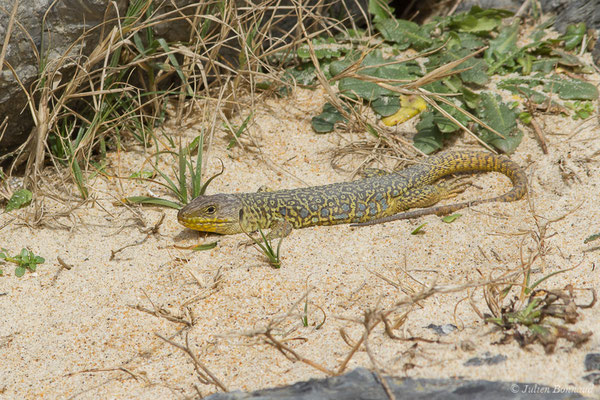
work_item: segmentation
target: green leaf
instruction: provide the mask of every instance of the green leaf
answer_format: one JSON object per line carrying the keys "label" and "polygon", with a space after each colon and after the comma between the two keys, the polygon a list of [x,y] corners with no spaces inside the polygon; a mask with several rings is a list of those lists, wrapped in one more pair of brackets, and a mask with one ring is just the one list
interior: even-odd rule
{"label": "green leaf", "polygon": [[425,25],[421,27],[414,22],[398,19],[399,20],[388,18],[375,23],[375,27],[381,34],[385,40],[398,44],[398,50],[404,50],[410,47],[414,48],[416,50],[421,50],[432,46],[434,42],[430,33],[433,28],[433,25]]}
{"label": "green leaf", "polygon": [[424,223],[420,225],[411,232],[411,235],[424,234],[425,232],[421,230],[428,224],[426,223]]}
{"label": "green leaf", "polygon": [[300,65],[286,69],[283,79],[285,82],[296,83],[300,85],[308,86],[314,83],[316,79],[316,68],[312,65]]}
{"label": "green leaf", "polygon": [[597,99],[599,94],[596,86],[578,79],[570,79],[554,74],[549,78],[543,79],[544,89],[545,91],[550,92],[557,93],[561,99],[568,100],[593,100]]}
{"label": "green leaf", "polygon": [[517,48],[517,42],[519,30],[519,20],[517,19],[510,25],[503,28],[497,38],[493,39],[489,41],[489,47],[484,54],[484,60],[489,64],[488,74],[492,75],[501,68],[504,73],[505,70],[512,71],[516,65],[515,59],[525,50]]}
{"label": "green leaf", "polygon": [[449,31],[446,38],[447,42],[446,48],[451,49],[455,51],[462,49],[470,50],[471,51],[485,46],[485,42],[481,39],[475,35],[470,33]]}
{"label": "green leaf", "polygon": [[371,106],[376,113],[384,117],[392,115],[397,112],[400,108],[400,101],[398,96],[382,96],[372,101]]}
{"label": "green leaf", "polygon": [[461,32],[479,33],[488,34],[501,25],[502,19],[513,15],[511,11],[496,9],[483,9],[477,6],[472,6],[469,12],[458,14],[451,18],[450,27]]}
{"label": "green leaf", "polygon": [[[474,58],[469,58],[454,68],[453,71],[467,69],[459,74],[459,75],[463,82],[470,83],[481,86],[486,84],[489,80],[487,72],[487,64],[482,59]],[[428,65],[428,70],[430,71],[440,66],[463,58],[473,52],[471,50],[458,48],[455,47],[447,51],[440,52],[439,55],[431,56]],[[459,89],[453,89],[454,92]]]}
{"label": "green leaf", "polygon": [[525,124],[530,124],[532,120],[533,117],[532,116],[529,112],[523,112],[519,114],[519,119]]}
{"label": "green leaf", "polygon": [[167,56],[171,64],[175,70],[178,75],[180,80],[184,85],[186,89],[187,94],[192,97],[194,96],[194,92],[191,87],[189,83],[189,79],[186,79],[185,73],[180,66],[178,61],[175,56],[175,52],[171,50],[166,40],[162,38],[158,38],[157,40],[164,52]]}
{"label": "green leaf", "polygon": [[207,243],[196,246],[192,248],[192,251],[204,251],[212,249],[216,247],[218,243],[218,241],[214,241],[216,242]]}
{"label": "green leaf", "polygon": [[17,189],[13,194],[9,200],[5,208],[5,211],[8,212],[28,206],[32,200],[32,192],[26,189]]}
{"label": "green leaf", "polygon": [[575,24],[569,25],[568,26],[565,33],[560,39],[564,40],[564,46],[566,50],[572,50],[581,44],[586,34],[586,24],[583,22]]}
{"label": "green leaf", "polygon": [[523,85],[506,84],[502,81],[498,86],[498,87],[509,91],[515,94],[526,97],[535,103],[541,104],[548,100],[547,96],[540,92]]}
{"label": "green leaf", "polygon": [[[461,129],[461,128],[445,116],[438,111],[434,111],[434,122],[442,133],[452,133],[457,131]],[[449,114],[462,124],[465,125],[470,121],[468,117],[464,114],[456,109],[456,108],[446,104],[440,104],[439,106],[443,109]]]}
{"label": "green leaf", "polygon": [[[312,40],[312,44],[316,57],[320,60],[324,59],[339,58],[342,54],[350,49],[349,47],[337,44],[335,38],[331,37],[324,38],[316,38]],[[302,60],[310,60],[310,49],[308,45],[304,44],[297,49],[297,54]]]}
{"label": "green leaf", "polygon": [[577,79],[572,79],[555,74],[549,77],[544,77],[538,74],[536,76],[524,78],[515,78],[507,79],[502,82],[503,87],[506,85],[523,85],[531,87],[542,85],[545,92],[558,94],[561,99],[568,100],[593,100],[597,99],[599,94],[597,89],[593,84]]}
{"label": "green leaf", "polygon": [[513,152],[522,140],[523,134],[517,127],[516,121],[517,117],[516,112],[510,109],[506,104],[502,102],[500,96],[487,93],[482,93],[481,98],[481,103],[477,111],[478,117],[484,121],[491,127],[497,131],[505,137],[504,139],[486,129],[480,129],[480,136],[483,141],[493,146],[504,153],[509,153]]}
{"label": "green leaf", "polygon": [[394,15],[394,8],[389,6],[389,4],[387,4],[387,0],[369,0],[368,6],[368,10],[371,15],[373,15],[373,20],[376,22],[387,19]]}
{"label": "green leaf", "polygon": [[[360,69],[356,74],[376,78],[384,82],[399,80],[412,80],[418,76],[419,70],[417,65],[413,63],[389,63],[394,60],[384,58],[380,50],[375,50],[365,56],[360,65]],[[358,97],[368,101],[373,101],[383,95],[390,96],[397,96],[396,92],[383,88],[374,82],[370,82],[357,78],[342,78],[339,83],[339,91],[350,97]],[[356,55],[349,55],[343,60],[332,62],[330,69],[331,73],[336,75],[340,73],[355,62]]]}
{"label": "green leaf", "polygon": [[430,154],[437,150],[441,149],[443,145],[443,136],[435,123],[434,125],[434,117],[432,112],[426,112],[422,114],[420,122],[416,125],[417,133],[413,138],[414,146],[425,154]]}
{"label": "green leaf", "polygon": [[237,143],[236,137],[238,139],[245,130],[249,122],[253,116],[254,112],[251,112],[244,120],[242,124],[234,131],[232,126],[227,125],[229,132],[235,137],[230,140],[230,141],[227,147],[228,150],[234,147]]}
{"label": "green leaf", "polygon": [[451,223],[453,222],[457,219],[462,216],[462,214],[456,213],[454,214],[445,216],[441,218],[442,221],[446,223]]}
{"label": "green leaf", "polygon": [[80,167],[79,163],[76,158],[73,158],[70,163],[71,168],[75,182],[81,195],[83,199],[87,199],[88,195],[88,191],[85,183],[85,179],[82,171]]}
{"label": "green leaf", "polygon": [[133,173],[128,177],[133,178],[151,179],[155,174],[153,171],[145,170],[141,171],[140,171]]}
{"label": "green leaf", "polygon": [[554,58],[544,58],[532,61],[531,70],[533,72],[541,72],[545,75],[553,71],[558,63],[558,59]]}
{"label": "green leaf", "polygon": [[331,132],[334,128],[335,123],[347,120],[343,116],[331,103],[326,103],[323,108],[322,113],[312,118],[311,124],[316,133],[326,133]]}
{"label": "green leaf", "polygon": [[463,95],[463,100],[467,106],[471,109],[476,109],[479,103],[480,99],[480,95],[476,92],[470,89],[465,86],[464,85],[462,89],[461,87],[461,91]]}
{"label": "green leaf", "polygon": [[26,270],[26,268],[21,266],[17,266],[15,270],[15,274],[17,277],[21,277],[25,274]]}
{"label": "green leaf", "polygon": [[181,205],[175,202],[168,200],[160,198],[144,196],[132,196],[124,199],[128,202],[136,204],[142,204],[157,205],[176,209],[180,209]]}

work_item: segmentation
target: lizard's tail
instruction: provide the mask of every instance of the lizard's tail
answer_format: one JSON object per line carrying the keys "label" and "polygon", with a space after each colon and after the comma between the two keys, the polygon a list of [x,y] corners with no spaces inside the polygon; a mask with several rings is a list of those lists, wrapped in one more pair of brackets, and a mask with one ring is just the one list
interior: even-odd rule
{"label": "lizard's tail", "polygon": [[469,201],[446,205],[429,207],[401,213],[361,223],[354,224],[350,226],[364,226],[404,219],[409,219],[431,214],[442,215],[448,214],[464,208],[490,202],[509,202],[519,200],[527,193],[527,176],[520,166],[505,156],[482,152],[459,152],[445,152],[428,158],[425,163],[431,166],[428,179],[432,182],[450,174],[464,172],[499,172],[511,179],[513,187],[509,192],[492,198]]}

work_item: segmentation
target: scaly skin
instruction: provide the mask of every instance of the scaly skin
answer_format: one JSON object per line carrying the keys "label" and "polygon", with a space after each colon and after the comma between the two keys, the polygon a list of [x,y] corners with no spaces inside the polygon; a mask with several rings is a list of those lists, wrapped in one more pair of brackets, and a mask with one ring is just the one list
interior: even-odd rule
{"label": "scaly skin", "polygon": [[[507,157],[483,152],[445,152],[428,158],[423,162],[394,173],[348,182],[296,189],[253,193],[205,195],[197,197],[179,211],[178,220],[182,225],[195,230],[225,234],[232,234],[272,228],[272,236],[283,236],[288,235],[290,226],[295,229],[318,225],[332,225],[349,223],[364,225],[429,214],[446,214],[465,207],[493,201],[506,202],[518,200],[527,192],[527,178],[522,169]],[[418,207],[428,207],[463,190],[465,185],[445,182],[434,183],[442,177],[455,173],[493,171],[502,173],[511,179],[513,186],[512,190],[498,197],[417,210],[409,213],[397,214],[408,209]]]}

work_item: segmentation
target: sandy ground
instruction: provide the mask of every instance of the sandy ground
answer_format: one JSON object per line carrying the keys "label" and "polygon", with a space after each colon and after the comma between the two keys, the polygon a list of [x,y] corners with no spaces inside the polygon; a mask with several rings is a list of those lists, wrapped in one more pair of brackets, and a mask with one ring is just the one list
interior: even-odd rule
{"label": "sandy ground", "polygon": [[[0,278],[0,399],[77,398],[180,398],[219,391],[217,386],[199,381],[189,355],[160,339],[156,333],[184,345],[186,333],[193,353],[228,389],[252,390],[327,375],[305,363],[288,359],[259,335],[271,326],[273,337],[306,359],[332,371],[338,369],[364,331],[363,320],[370,311],[386,308],[431,285],[455,287],[506,273],[540,250],[543,254],[533,262],[534,279],[558,270],[569,270],[548,280],[543,287],[550,289],[599,287],[600,255],[596,242],[583,244],[585,238],[600,231],[600,191],[598,119],[581,122],[558,116],[544,119],[550,153],[544,156],[529,131],[513,159],[526,168],[531,184],[530,198],[513,203],[489,204],[462,211],[462,217],[448,225],[435,216],[356,229],[342,226],[309,228],[295,231],[282,242],[282,269],[272,269],[256,249],[237,246],[246,236],[204,236],[179,226],[173,209],[115,207],[113,201],[123,195],[165,194],[157,185],[97,177],[91,188],[93,201],[84,204],[65,217],[59,214],[70,206],[45,198],[43,223],[35,225],[30,209],[0,215],[0,245],[13,253],[25,246],[47,259],[35,272],[16,279],[10,266]],[[379,325],[368,338],[369,351],[383,373],[415,377],[456,377],[537,382],[599,396],[600,392],[583,379],[585,353],[600,351],[600,316],[596,308],[580,310],[580,320],[571,329],[595,333],[580,349],[561,339],[553,354],[546,354],[538,343],[523,349],[517,343],[497,344],[502,336],[476,314],[467,297],[484,313],[488,310],[480,288],[444,294],[439,293],[390,315],[393,323],[408,314],[391,339]],[[228,140],[222,131],[215,132],[207,157],[208,173],[216,173],[222,159],[226,171],[210,185],[208,193],[254,191],[264,184],[277,189],[349,180],[349,175],[334,171],[330,166],[331,150],[364,135],[314,135],[309,119],[321,109],[323,94],[299,89],[292,97],[259,102],[249,131],[262,151],[258,153],[238,148],[226,150]],[[129,146],[128,151],[109,155],[108,172],[125,176],[144,167],[147,154],[139,147]],[[469,188],[459,199],[487,197],[510,189],[510,182],[500,174],[484,174],[473,179],[479,188]],[[169,124],[163,128],[191,140],[203,128],[199,121],[187,120],[185,129]],[[495,365],[465,366],[467,360],[487,354],[507,356],[506,361]],[[194,320],[192,327],[139,310],[139,306]],[[346,367],[374,366],[363,346]],[[446,336],[437,336],[427,324],[456,324],[459,329]],[[218,240],[218,247],[198,253],[175,248]],[[455,148],[477,148],[468,138],[461,138]],[[586,291],[576,291],[578,303],[590,302]],[[413,229],[426,221],[423,235],[410,235]],[[301,324],[306,297],[308,302],[306,327]],[[165,213],[165,218],[155,234],[149,231]],[[58,257],[73,268],[61,268]],[[111,252],[128,246],[111,258]]]}

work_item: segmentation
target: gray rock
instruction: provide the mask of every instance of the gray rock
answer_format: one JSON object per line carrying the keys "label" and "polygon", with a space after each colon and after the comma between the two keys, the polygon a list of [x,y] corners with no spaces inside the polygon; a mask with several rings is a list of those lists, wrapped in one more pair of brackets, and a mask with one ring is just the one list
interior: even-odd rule
{"label": "gray rock", "polygon": [[585,370],[588,371],[600,370],[600,353],[588,353],[585,358],[584,362]]}
{"label": "gray rock", "polygon": [[505,355],[499,354],[492,356],[490,352],[486,352],[480,357],[475,357],[468,360],[463,364],[466,366],[474,366],[489,365],[493,365],[498,364],[504,362],[507,358]]}
{"label": "gray rock", "polygon": [[591,383],[596,386],[600,386],[600,374],[599,372],[595,372],[584,376],[583,379]]}
{"label": "gray rock", "polygon": [[451,333],[456,330],[457,330],[457,327],[453,324],[435,325],[437,324],[429,324],[429,325],[425,327],[432,330],[436,333],[441,336],[450,334]]}
{"label": "gray rock", "polygon": [[[115,0],[111,2],[100,0],[21,0],[18,6],[6,54],[5,61],[11,65],[20,81],[28,91],[32,91],[37,78],[40,62],[35,53],[47,56],[50,63],[66,54],[74,58],[88,55],[100,39],[101,29],[92,30],[104,21],[114,20],[117,15],[123,17],[130,2],[126,0]],[[0,156],[25,141],[34,125],[30,110],[27,106],[27,97],[10,69],[5,66],[0,74],[0,125],[7,117],[8,125],[5,134],[0,143]],[[190,23],[183,16],[195,15],[198,0],[174,0],[170,1],[154,0],[154,15],[159,16],[173,11],[176,6],[179,10],[177,14],[170,14],[164,23],[152,25],[157,37],[163,37],[167,42],[188,41],[190,34]],[[346,15],[347,8],[357,24],[361,22],[360,5],[366,10],[368,0],[347,0],[345,7],[342,1],[321,9],[330,16]],[[281,34],[290,31],[296,22],[295,18],[282,15],[290,12],[289,7],[279,10],[272,27],[274,34]],[[0,47],[6,36],[14,0],[0,0]],[[82,33],[91,31],[85,42],[70,48],[80,37]],[[61,70],[63,83],[73,76],[67,68]],[[291,0],[285,0],[272,3],[287,6],[292,4]],[[303,5],[316,4],[318,0],[303,1]],[[105,25],[104,32],[109,32],[114,23]],[[305,19],[305,24],[310,31],[311,19]],[[229,42],[227,47],[235,46],[236,40]],[[229,55],[232,60],[237,60],[237,54]],[[267,14],[263,21],[271,20]]]}
{"label": "gray rock", "polygon": [[[386,381],[394,394],[397,400],[421,399],[442,400],[509,400],[543,400],[550,399],[554,400],[581,399],[586,398],[576,393],[555,393],[554,388],[537,384],[527,383],[496,382],[480,380],[473,381],[457,379],[419,379],[386,377]],[[336,400],[340,399],[349,400],[387,400],[388,398],[381,384],[374,373],[362,368],[357,369],[341,376],[319,380],[315,379],[280,388],[268,389],[247,393],[238,391],[215,394],[205,398],[209,400]]]}

